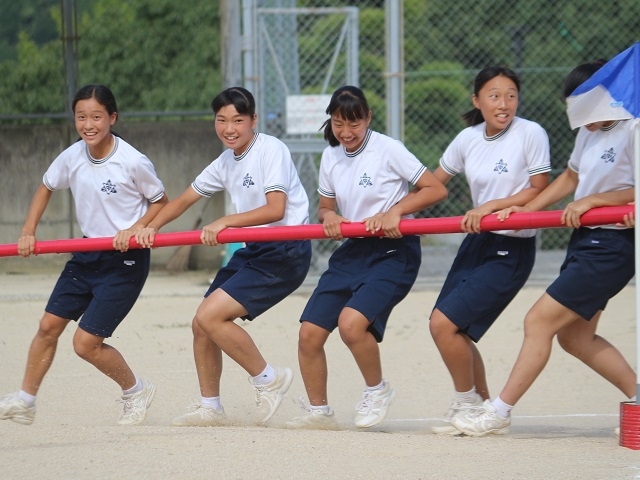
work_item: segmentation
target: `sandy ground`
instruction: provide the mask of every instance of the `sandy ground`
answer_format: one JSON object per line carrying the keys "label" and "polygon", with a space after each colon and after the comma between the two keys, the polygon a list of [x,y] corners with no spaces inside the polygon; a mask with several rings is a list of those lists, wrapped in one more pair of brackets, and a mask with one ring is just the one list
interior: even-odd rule
{"label": "sandy ground", "polygon": [[[516,408],[509,435],[478,438],[435,436],[429,429],[446,410],[451,398],[452,385],[428,332],[426,317],[437,297],[437,288],[418,286],[394,311],[381,349],[385,376],[399,393],[383,424],[362,432],[351,425],[355,406],[364,386],[354,362],[338,335],[332,335],[328,344],[330,399],[342,428],[338,431],[296,431],[284,429],[285,420],[301,413],[294,399],[303,392],[296,354],[298,319],[310,292],[306,286],[252,323],[244,323],[270,364],[293,367],[296,376],[288,397],[266,428],[255,423],[259,416],[245,371],[226,358],[222,400],[233,425],[217,428],[176,428],[169,424],[199,394],[191,351],[190,321],[210,278],[206,272],[191,272],[175,276],[153,271],[138,303],[111,340],[136,372],[153,380],[158,393],[143,425],[119,428],[116,423],[120,410],[118,387],[72,353],[73,324],[62,336],[57,355],[38,397],[38,413],[33,426],[23,426],[10,421],[0,422],[0,479],[163,479],[167,478],[216,479],[423,479],[434,478],[513,479],[640,479],[640,452],[619,446],[614,435],[622,394],[556,346],[546,370]],[[56,274],[0,274],[0,394],[19,389],[29,345]],[[494,396],[504,383],[521,344],[523,315],[543,291],[543,286],[526,286],[480,344]],[[600,333],[614,343],[636,366],[635,287],[629,286],[611,301],[601,321]]]}

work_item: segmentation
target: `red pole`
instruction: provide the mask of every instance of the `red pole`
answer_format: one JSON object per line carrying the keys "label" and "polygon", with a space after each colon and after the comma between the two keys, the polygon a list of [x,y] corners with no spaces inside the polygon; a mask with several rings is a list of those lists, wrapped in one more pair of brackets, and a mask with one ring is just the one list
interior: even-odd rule
{"label": "red pole", "polygon": [[[326,238],[321,223],[295,226],[239,228],[227,228],[218,234],[219,243],[300,240],[307,239],[313,240]],[[513,213],[506,221],[500,222],[495,214],[488,215],[481,220],[481,231],[510,230],[540,228],[560,228],[565,226],[560,222],[562,210]],[[105,250],[113,250],[112,237],[64,239],[36,242],[35,254],[60,253]],[[406,235],[462,233],[460,226],[463,216],[450,217],[401,220],[400,231]],[[593,226],[620,223],[625,215],[634,212],[634,204],[614,207],[600,207],[587,211],[581,218],[582,226]],[[154,248],[162,247],[200,244],[200,230],[179,232],[159,233],[155,236]],[[342,233],[345,238],[380,236],[385,235],[382,231],[372,234],[365,230],[364,223],[342,223]],[[17,256],[17,244],[0,244],[0,257],[9,256]],[[141,248],[133,237],[130,241],[130,248]]]}

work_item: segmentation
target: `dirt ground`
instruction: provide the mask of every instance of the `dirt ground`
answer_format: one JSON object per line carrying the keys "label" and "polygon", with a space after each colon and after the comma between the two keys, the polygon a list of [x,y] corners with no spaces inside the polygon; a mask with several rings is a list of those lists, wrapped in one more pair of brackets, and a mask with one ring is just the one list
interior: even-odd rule
{"label": "dirt ground", "polygon": [[[311,291],[307,285],[252,323],[243,323],[272,365],[292,367],[296,375],[286,400],[267,426],[259,426],[254,394],[245,372],[227,357],[222,382],[222,402],[233,425],[218,428],[174,427],[169,423],[199,396],[192,356],[190,322],[211,277],[205,272],[191,272],[174,276],[153,271],[137,304],[109,342],[121,351],[135,372],[154,381],[158,392],[143,425],[120,428],[116,423],[120,410],[118,386],[74,355],[71,344],[74,324],[63,333],[54,363],[39,393],[37,418],[31,427],[8,421],[0,422],[0,479],[164,479],[168,478],[215,479],[442,479],[640,479],[640,452],[619,446],[613,431],[619,423],[620,402],[626,400],[619,391],[556,346],[546,370],[516,407],[509,435],[480,438],[435,436],[429,428],[446,410],[452,397],[452,384],[428,332],[427,318],[438,293],[438,288],[418,285],[393,312],[382,348],[384,375],[397,390],[397,397],[382,425],[360,432],[351,421],[364,384],[353,360],[337,334],[331,336],[327,349],[329,364],[329,395],[342,429],[335,431],[295,431],[284,428],[284,421],[301,413],[295,399],[304,392],[297,363],[298,318]],[[57,274],[52,272],[22,274],[0,272],[0,395],[19,389],[28,347]],[[522,341],[524,313],[544,291],[544,286],[532,285],[523,289],[480,344],[494,396],[507,378]],[[600,323],[600,334],[616,345],[634,367],[636,363],[635,286],[629,286],[611,301]]]}

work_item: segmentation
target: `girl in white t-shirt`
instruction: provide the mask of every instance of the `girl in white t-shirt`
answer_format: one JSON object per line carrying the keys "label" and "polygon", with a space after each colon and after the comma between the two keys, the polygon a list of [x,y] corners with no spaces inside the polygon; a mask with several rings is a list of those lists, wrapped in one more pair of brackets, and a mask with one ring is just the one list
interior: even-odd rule
{"label": "girl in white t-shirt", "polygon": [[[327,237],[342,240],[340,224],[348,222],[362,222],[370,232],[384,231],[385,237],[349,238],[331,255],[328,268],[322,275],[301,317],[298,353],[301,371],[310,403],[306,414],[287,423],[290,428],[335,428],[335,419],[327,397],[327,364],[324,346],[331,332],[337,327],[343,341],[350,350],[362,374],[365,384],[362,399],[356,408],[356,427],[369,427],[381,423],[396,392],[383,377],[378,343],[382,341],[387,321],[394,306],[406,296],[415,281],[421,261],[420,239],[416,235],[403,237],[399,230],[399,221],[440,201],[447,196],[446,189],[401,142],[369,129],[372,114],[363,91],[353,86],[344,86],[335,91],[326,112],[330,117],[323,126],[325,138],[331,145],[324,150],[321,160],[318,191],[320,195],[318,216]],[[418,192],[409,194],[409,184],[416,185]]]}
{"label": "girl in white t-shirt", "polygon": [[[601,121],[582,126],[578,132],[567,169],[542,193],[523,207],[513,207],[499,213],[500,218],[508,218],[510,212],[541,210],[573,194],[573,199],[562,212],[562,222],[573,229],[565,259],[558,277],[527,313],[524,324],[526,334],[518,357],[507,382],[499,396],[492,401],[487,400],[478,409],[458,414],[452,418],[451,423],[463,433],[476,436],[508,433],[511,421],[511,409],[527,391],[544,368],[550,356],[553,339],[557,335],[558,342],[564,350],[573,355],[618,388],[631,400],[635,400],[636,373],[616,348],[596,333],[599,319],[608,301],[627,285],[635,273],[635,254],[633,222],[633,218],[628,216],[622,224],[605,225],[594,227],[581,227],[580,216],[592,208],[628,204],[634,200],[633,121]],[[563,91],[565,99],[605,63],[598,61],[577,66],[566,79]]]}
{"label": "girl in white t-shirt", "polygon": [[480,70],[475,79],[472,100],[475,108],[463,116],[469,126],[459,133],[443,154],[434,175],[446,184],[456,174],[465,173],[474,207],[464,215],[460,228],[468,233],[462,243],[430,316],[430,332],[453,381],[454,397],[443,424],[431,426],[434,433],[459,434],[458,430],[450,425],[449,420],[456,412],[476,406],[489,396],[482,357],[476,345],[526,282],[534,265],[536,246],[534,229],[480,232],[480,222],[483,217],[513,205],[523,205],[532,199],[549,184],[550,159],[548,135],[539,124],[516,116],[520,86],[519,78],[511,69],[493,66]]}
{"label": "girl in white t-shirt", "polygon": [[72,103],[76,130],[81,138],[60,154],[45,172],[42,183],[34,195],[18,244],[18,253],[25,257],[34,253],[36,229],[54,191],[70,188],[74,199],[76,216],[84,237],[113,237],[113,251],[76,252],[64,268],[47,304],[36,335],[31,344],[21,391],[0,398],[0,418],[28,425],[34,421],[36,396],[43,380],[53,361],[59,337],[71,320],[79,322],[73,338],[74,351],[81,357],[117,383],[122,389],[123,412],[118,422],[121,426],[142,423],[155,392],[155,386],[147,380],[136,376],[118,351],[105,343],[136,302],[149,272],[150,249],[129,249],[130,238],[147,224],[167,201],[163,185],[149,159],[110,131],[119,116],[113,93],[104,85],[87,85],[78,91]]}
{"label": "girl in white t-shirt", "polygon": [[[252,320],[288,296],[302,284],[310,267],[311,245],[309,240],[274,242],[247,242],[245,247],[235,251],[228,264],[219,270],[198,309],[192,323],[194,355],[201,396],[200,402],[187,413],[174,419],[172,424],[183,426],[209,426],[225,423],[225,413],[220,401],[220,380],[222,372],[222,351],[246,370],[255,389],[258,406],[264,408],[263,423],[270,419],[279,406],[292,381],[292,369],[272,367],[263,357],[246,329],[233,322],[237,318]],[[288,148],[277,138],[254,131],[257,121],[255,100],[250,92],[240,87],[232,87],[218,94],[212,102],[216,133],[227,149],[205,169],[179,197],[169,203],[136,238],[142,245],[151,246],[157,230],[179,216],[199,200],[225,190],[229,193],[237,213],[221,217],[202,229],[201,240],[204,245],[218,245],[217,234],[227,227],[279,226],[308,224],[308,198],[299,178]]]}

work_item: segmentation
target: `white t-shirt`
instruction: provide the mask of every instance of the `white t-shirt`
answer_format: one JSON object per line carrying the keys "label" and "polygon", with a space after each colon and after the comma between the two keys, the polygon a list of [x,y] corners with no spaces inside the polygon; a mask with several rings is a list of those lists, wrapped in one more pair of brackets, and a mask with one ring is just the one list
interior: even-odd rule
{"label": "white t-shirt", "polygon": [[[493,137],[487,137],[485,131],[486,123],[468,127],[458,134],[445,151],[439,163],[450,176],[464,172],[470,189],[474,208],[484,204],[489,201],[509,197],[531,186],[530,177],[551,171],[549,140],[546,131],[537,123],[515,116],[508,127]],[[536,229],[528,229],[519,231],[507,230],[496,231],[493,233],[522,237],[530,237],[535,235]]]}
{"label": "white t-shirt", "polygon": [[[427,169],[401,142],[369,129],[363,145],[356,152],[347,153],[343,146],[328,147],[323,151],[320,167],[318,192],[324,197],[335,198],[341,215],[352,221],[361,221],[378,213],[386,212],[408,194],[410,184],[415,184]],[[412,218],[412,215],[407,215],[403,218]]]}
{"label": "white t-shirt", "polygon": [[114,148],[108,156],[102,159],[93,159],[85,142],[81,140],[75,143],[62,152],[53,162],[43,176],[43,183],[51,191],[70,188],[74,199],[77,219],[83,235],[90,238],[114,236],[118,231],[129,228],[146,213],[150,203],[154,203],[162,198],[165,192],[163,184],[157,176],[153,165],[149,159],[122,139],[114,136]]}
{"label": "white t-shirt", "polygon": [[226,150],[200,173],[192,184],[192,188],[203,197],[211,197],[215,192],[228,191],[237,213],[243,213],[267,205],[266,194],[275,191],[284,192],[287,196],[285,215],[280,221],[274,222],[268,226],[300,225],[309,223],[309,201],[298,175],[289,150],[283,142],[272,136],[261,133],[255,135],[248,149],[241,156],[235,156],[232,149]]}
{"label": "white t-shirt", "polygon": [[[629,121],[618,121],[608,127],[592,132],[583,127],[579,129],[573,150],[569,160],[569,167],[577,173],[579,182],[573,198],[577,200],[593,194],[623,190],[634,187],[635,183],[634,174],[634,155],[633,122]],[[613,225],[602,226],[602,228],[625,228]]]}

